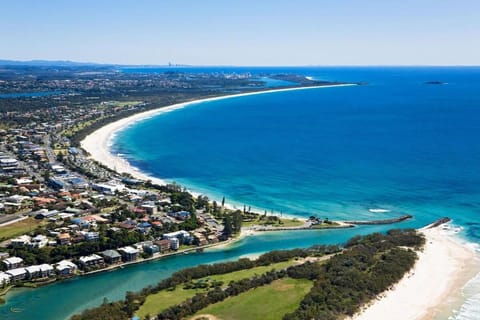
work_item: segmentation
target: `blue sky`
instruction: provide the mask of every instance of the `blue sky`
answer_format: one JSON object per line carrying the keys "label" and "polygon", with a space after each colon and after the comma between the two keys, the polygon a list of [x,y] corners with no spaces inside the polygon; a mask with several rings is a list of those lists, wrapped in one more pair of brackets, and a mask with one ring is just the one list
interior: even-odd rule
{"label": "blue sky", "polygon": [[201,0],[94,0],[2,0],[0,4],[0,59],[28,60],[33,59],[53,59],[127,64],[164,64],[171,63],[201,65],[480,65],[480,0],[404,0],[400,1],[376,0],[288,0],[225,1]]}

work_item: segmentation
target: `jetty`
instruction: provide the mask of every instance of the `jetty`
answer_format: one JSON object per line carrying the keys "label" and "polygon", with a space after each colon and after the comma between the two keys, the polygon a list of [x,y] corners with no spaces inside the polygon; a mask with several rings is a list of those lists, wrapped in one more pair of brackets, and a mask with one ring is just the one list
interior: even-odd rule
{"label": "jetty", "polygon": [[437,227],[443,224],[447,223],[451,221],[451,218],[447,217],[444,217],[437,220],[424,228],[429,229]]}
{"label": "jetty", "polygon": [[344,223],[356,225],[374,225],[391,224],[400,222],[413,218],[413,216],[411,215],[404,215],[402,216],[397,218],[378,220],[356,221],[344,221]]}

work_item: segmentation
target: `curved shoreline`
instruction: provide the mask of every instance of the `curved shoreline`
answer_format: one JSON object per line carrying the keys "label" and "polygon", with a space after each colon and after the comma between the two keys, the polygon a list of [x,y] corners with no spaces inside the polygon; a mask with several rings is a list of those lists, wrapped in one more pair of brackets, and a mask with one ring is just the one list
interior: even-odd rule
{"label": "curved shoreline", "polygon": [[379,295],[376,300],[364,307],[362,311],[353,316],[350,320],[361,320],[384,319],[398,320],[409,319],[413,320],[446,319],[452,314],[453,310],[458,309],[464,300],[463,289],[470,279],[480,273],[480,259],[474,250],[463,243],[457,236],[450,234],[439,227],[429,229],[423,228],[418,231],[425,235],[426,241],[425,246],[422,251],[418,252],[418,259],[413,268],[395,285],[389,290]]}
{"label": "curved shoreline", "polygon": [[[467,282],[480,271],[480,265],[477,254],[459,241],[458,237],[447,234],[438,228],[430,230],[424,230],[427,240],[425,250],[419,254],[419,258],[412,271],[408,274],[391,290],[382,294],[369,306],[362,312],[354,316],[353,320],[372,319],[431,319],[440,315],[451,315],[453,305],[458,308],[461,303],[462,289]],[[86,137],[81,143],[82,148],[91,154],[91,158],[119,173],[128,173],[137,179],[148,180],[158,184],[166,184],[164,180],[150,176],[130,165],[127,160],[110,153],[110,143],[116,133],[137,122],[165,113],[199,103],[252,95],[279,92],[355,85],[354,83],[328,86],[287,88],[229,95],[198,100],[176,104],[136,114],[111,123],[95,131]],[[222,243],[218,243],[216,249],[222,249]]]}
{"label": "curved shoreline", "polygon": [[[81,147],[90,154],[90,157],[98,162],[119,173],[127,173],[138,179],[145,180],[150,180],[154,183],[162,185],[167,184],[167,181],[150,175],[134,167],[125,159],[111,153],[110,150],[111,144],[115,134],[140,121],[169,112],[187,107],[195,104],[254,95],[266,94],[291,91],[319,89],[325,88],[354,86],[358,84],[341,84],[317,86],[309,86],[258,91],[235,94],[195,100],[158,108],[156,109],[143,112],[112,122],[89,134],[80,143]],[[200,194],[189,190],[193,195],[197,196]],[[227,204],[231,208],[235,207],[231,204]]]}

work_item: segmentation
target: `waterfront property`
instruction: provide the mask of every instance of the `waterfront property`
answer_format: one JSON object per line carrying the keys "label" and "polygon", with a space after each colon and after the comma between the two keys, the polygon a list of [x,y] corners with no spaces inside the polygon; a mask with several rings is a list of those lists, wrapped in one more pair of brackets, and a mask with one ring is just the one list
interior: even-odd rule
{"label": "waterfront property", "polygon": [[127,247],[119,248],[118,250],[120,253],[122,257],[122,258],[125,262],[129,262],[137,260],[139,253],[140,252],[136,249],[130,246],[125,246]]}
{"label": "waterfront property", "polygon": [[3,260],[2,263],[5,269],[8,270],[18,268],[23,266],[24,265],[24,261],[22,258],[18,257],[11,257]]}
{"label": "waterfront property", "polygon": [[100,253],[100,254],[104,259],[106,263],[110,264],[114,264],[119,263],[122,261],[122,257],[120,253],[118,251],[114,250],[106,250]]}
{"label": "waterfront property", "polygon": [[45,278],[55,275],[55,271],[53,266],[48,264],[43,264],[39,265],[35,265],[29,266],[24,268],[27,274],[26,278],[30,279]]}
{"label": "waterfront property", "polygon": [[163,240],[156,240],[155,243],[159,248],[160,252],[163,252],[161,253],[168,251],[170,248],[170,240],[166,239],[161,239]]}
{"label": "waterfront property", "polygon": [[11,275],[5,273],[0,271],[0,286],[6,285],[10,283],[11,279]]}
{"label": "waterfront property", "polygon": [[23,280],[27,278],[27,271],[24,269],[26,268],[14,268],[16,269],[11,269],[6,271],[5,273],[10,276],[12,282],[19,281]]}
{"label": "waterfront property", "polygon": [[56,264],[55,269],[56,269],[59,276],[69,276],[74,274],[77,269],[77,266],[73,263],[70,261],[66,260],[62,260]]}
{"label": "waterfront property", "polygon": [[100,268],[104,266],[104,259],[100,256],[96,254],[92,254],[88,256],[83,256],[79,258],[79,265],[83,270],[87,271],[91,269],[96,269]]}

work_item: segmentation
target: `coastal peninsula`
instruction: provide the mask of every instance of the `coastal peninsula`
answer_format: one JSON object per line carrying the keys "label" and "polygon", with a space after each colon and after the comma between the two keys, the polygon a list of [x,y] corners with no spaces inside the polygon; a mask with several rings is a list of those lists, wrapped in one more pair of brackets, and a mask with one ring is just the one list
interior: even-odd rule
{"label": "coastal peninsula", "polygon": [[[413,215],[396,216],[387,209],[364,209],[371,220],[352,216],[344,221],[325,218],[302,218],[256,212],[244,207],[242,211],[229,204],[230,199],[211,199],[204,195],[194,194],[183,187],[148,175],[134,168],[121,156],[111,154],[109,149],[115,135],[125,127],[163,113],[209,101],[238,98],[244,96],[303,90],[316,90],[353,85],[344,83],[316,85],[306,79],[305,85],[285,88],[257,88],[241,94],[224,91],[203,91],[191,96],[171,97],[172,104],[155,102],[148,97],[135,96],[125,100],[106,100],[104,96],[92,98],[88,89],[79,96],[56,92],[49,96],[35,97],[34,106],[54,98],[67,104],[57,107],[45,120],[52,129],[45,129],[44,123],[31,122],[29,116],[41,117],[42,110],[32,107],[31,113],[17,113],[18,106],[9,106],[7,129],[2,133],[2,172],[6,174],[2,186],[7,211],[0,227],[0,235],[4,241],[4,270],[0,275],[6,288],[0,292],[4,297],[8,315],[30,314],[26,307],[18,304],[14,298],[18,291],[9,286],[39,287],[60,280],[68,280],[78,275],[107,276],[103,271],[116,269],[121,274],[127,269],[139,267],[138,263],[174,265],[170,270],[180,270],[168,257],[176,255],[175,260],[190,256],[202,257],[201,251],[226,253],[216,260],[239,258],[243,254],[234,255],[229,251],[262,238],[266,244],[272,231],[279,240],[283,233],[301,233],[304,229],[318,237],[322,234],[363,232],[369,226],[411,223]],[[450,306],[459,306],[456,300],[440,306],[447,294],[458,297],[461,288],[475,273],[475,254],[456,242],[455,246],[441,227],[421,232],[427,240],[423,252],[416,250],[419,259],[412,271],[395,286],[403,273],[396,273],[394,281],[387,284],[385,293],[373,291],[358,304],[336,312],[361,319],[380,317],[388,310],[397,310],[400,316],[406,304],[411,305],[409,317],[421,319],[452,310]],[[281,270],[263,279],[265,286],[254,286],[244,294],[258,294],[260,288],[281,300],[281,287],[295,288],[296,295],[289,308],[276,310],[284,316],[298,312],[297,317],[310,314],[312,306],[303,300],[314,287],[312,279],[284,277],[287,268],[303,266],[309,261],[322,265],[339,253],[340,247],[331,246],[321,256],[295,257],[268,265]],[[199,293],[203,288],[224,288],[225,278],[184,284]],[[222,315],[229,306],[212,304],[190,316],[198,317],[204,314]],[[155,298],[147,298],[144,305],[128,306],[127,312],[137,310],[146,318]],[[426,281],[427,274],[437,285],[424,292],[415,286]],[[413,291],[427,298],[418,305],[402,297],[411,298]],[[271,249],[262,247],[245,253],[250,258]],[[78,108],[74,101],[96,101],[83,108]],[[432,265],[445,265],[437,272],[426,272]],[[169,90],[183,82],[182,78],[172,80]],[[265,265],[253,265],[265,275],[268,271]],[[284,82],[304,77],[276,77]],[[83,304],[70,313],[80,313],[88,304]],[[110,82],[99,76],[99,88]],[[117,75],[118,85],[125,85],[124,77]],[[304,244],[286,239],[284,245]],[[172,293],[168,291],[157,292],[162,298]],[[152,284],[154,279],[146,279],[141,286]],[[233,79],[238,84],[245,84],[244,79]],[[114,307],[116,301],[104,302]],[[157,315],[166,311],[156,309]],[[121,297],[129,288],[122,289]],[[219,80],[207,78],[206,82]],[[87,281],[88,276],[77,281]],[[162,102],[169,100],[163,95]],[[56,82],[46,82],[53,86]]]}

